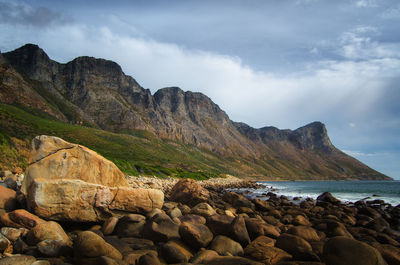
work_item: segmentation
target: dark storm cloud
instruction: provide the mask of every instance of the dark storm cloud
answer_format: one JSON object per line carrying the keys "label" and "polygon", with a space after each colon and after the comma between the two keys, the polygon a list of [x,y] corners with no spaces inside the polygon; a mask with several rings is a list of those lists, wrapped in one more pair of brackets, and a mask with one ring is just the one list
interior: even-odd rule
{"label": "dark storm cloud", "polygon": [[25,4],[8,2],[0,2],[0,23],[11,24],[20,24],[24,25],[42,27],[51,25],[57,23],[62,23],[66,20],[58,13],[53,11],[46,7],[35,7],[29,6]]}

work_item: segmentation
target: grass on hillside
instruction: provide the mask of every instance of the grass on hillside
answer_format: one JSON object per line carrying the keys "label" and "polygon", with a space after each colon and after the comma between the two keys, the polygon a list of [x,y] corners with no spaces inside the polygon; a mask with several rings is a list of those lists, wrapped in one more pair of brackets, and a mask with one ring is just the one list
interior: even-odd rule
{"label": "grass on hillside", "polygon": [[187,177],[195,179],[206,179],[225,174],[242,175],[243,171],[240,164],[236,163],[234,159],[221,157],[211,152],[177,142],[161,140],[150,133],[143,131],[130,131],[123,134],[118,134],[93,128],[63,123],[42,115],[28,111],[16,106],[0,104],[0,167],[4,168],[10,165],[26,167],[27,157],[20,156],[15,147],[13,138],[29,141],[34,137],[42,134],[58,136],[70,142],[81,144],[97,152],[115,163],[125,173],[133,176],[142,175],[154,175],[160,177],[172,176],[177,177]]}

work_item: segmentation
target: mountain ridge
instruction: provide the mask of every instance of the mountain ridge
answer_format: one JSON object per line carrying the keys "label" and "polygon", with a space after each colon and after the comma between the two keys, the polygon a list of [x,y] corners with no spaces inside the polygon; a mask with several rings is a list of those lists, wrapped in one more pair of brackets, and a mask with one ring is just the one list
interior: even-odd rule
{"label": "mountain ridge", "polygon": [[[315,177],[328,178],[358,178],[387,179],[387,177],[345,154],[332,145],[324,125],[320,122],[314,122],[294,130],[281,130],[270,126],[257,129],[243,123],[233,122],[225,112],[207,96],[198,92],[184,91],[177,87],[161,88],[153,94],[139,85],[133,77],[125,75],[119,64],[108,60],[82,56],[64,64],[51,60],[38,45],[27,44],[13,51],[2,54],[5,60],[27,80],[37,83],[36,93],[28,92],[43,99],[43,106],[47,106],[52,99],[65,105],[64,109],[54,103],[51,110],[42,106],[41,110],[62,121],[77,124],[82,124],[112,132],[123,133],[132,130],[141,130],[149,132],[161,139],[177,141],[210,151],[223,157],[237,160],[246,159],[267,170],[272,176],[300,174],[299,178]],[[0,94],[0,102],[13,104],[17,103],[37,108],[28,102],[19,102],[17,97],[14,103],[3,100],[5,93]]]}

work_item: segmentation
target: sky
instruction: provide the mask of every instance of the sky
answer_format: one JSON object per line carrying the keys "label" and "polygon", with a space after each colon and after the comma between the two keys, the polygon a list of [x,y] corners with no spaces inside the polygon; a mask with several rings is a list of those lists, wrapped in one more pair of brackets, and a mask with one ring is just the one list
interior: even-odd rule
{"label": "sky", "polygon": [[82,1],[32,0],[28,1],[12,0],[0,0],[0,51],[9,51],[28,43],[38,44],[52,59],[64,63],[83,55],[112,60],[120,64],[125,73],[132,76],[145,88],[149,88],[153,93],[162,87],[177,86],[186,91],[202,92],[208,96],[226,112],[232,120],[244,122],[256,128],[274,126],[283,129],[294,129],[315,121],[321,121],[326,125],[331,141],[335,146],[377,170],[396,179],[400,178],[400,2],[396,0],[162,0],[95,0]]}

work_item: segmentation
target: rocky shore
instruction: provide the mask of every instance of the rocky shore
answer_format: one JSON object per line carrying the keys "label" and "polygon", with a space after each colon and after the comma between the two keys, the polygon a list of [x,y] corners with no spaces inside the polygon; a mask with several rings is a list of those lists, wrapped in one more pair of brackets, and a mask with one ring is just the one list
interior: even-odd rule
{"label": "rocky shore", "polygon": [[[0,190],[0,264],[58,265],[79,264],[135,265],[166,264],[226,264],[335,265],[391,265],[400,264],[400,206],[393,206],[377,200],[345,204],[328,193],[323,193],[315,200],[304,198],[294,202],[270,192],[260,197],[251,199],[241,194],[225,190],[225,188],[254,187],[254,183],[241,181],[232,177],[199,182],[190,179],[172,180],[161,180],[150,178],[125,178],[126,185],[116,187],[111,180],[104,180],[98,170],[87,171],[88,165],[101,167],[107,165],[108,172],[119,182],[120,173],[95,153],[79,145],[67,144],[60,139],[40,136],[32,146],[30,165],[21,184],[22,172],[18,168],[12,172],[2,172]],[[21,190],[25,183],[26,191]],[[76,157],[81,158],[77,164]]]}

